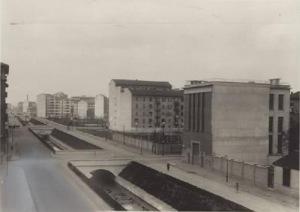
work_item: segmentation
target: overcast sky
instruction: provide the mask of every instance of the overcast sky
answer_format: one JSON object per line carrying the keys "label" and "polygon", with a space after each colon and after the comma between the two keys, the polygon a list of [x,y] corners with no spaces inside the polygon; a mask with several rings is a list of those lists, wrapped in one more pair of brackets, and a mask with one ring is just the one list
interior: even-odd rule
{"label": "overcast sky", "polygon": [[298,0],[187,0],[25,0],[2,0],[2,26],[1,39],[2,61],[10,65],[9,86],[9,101],[15,103],[26,98],[28,93],[31,100],[35,100],[37,94],[44,92],[51,93],[62,91],[70,95],[95,95],[99,93],[108,94],[108,84],[111,78],[120,78],[150,80],[166,80],[171,82],[174,87],[183,87],[185,80],[214,78],[267,80],[278,76],[285,82],[290,83],[293,89],[299,90],[300,51],[300,14],[300,5]]}

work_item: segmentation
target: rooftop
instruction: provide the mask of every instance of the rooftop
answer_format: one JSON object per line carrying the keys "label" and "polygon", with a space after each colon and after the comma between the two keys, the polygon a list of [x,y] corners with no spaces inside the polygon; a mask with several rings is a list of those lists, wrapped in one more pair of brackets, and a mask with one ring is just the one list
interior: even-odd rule
{"label": "rooftop", "polygon": [[137,96],[156,96],[173,97],[182,97],[183,95],[183,90],[163,90],[143,89],[130,89],[132,95]]}
{"label": "rooftop", "polygon": [[170,83],[166,81],[150,81],[134,80],[118,79],[114,79],[111,81],[114,81],[117,87],[118,86],[126,87],[135,86],[141,86],[158,87],[170,88],[172,87]]}
{"label": "rooftop", "polygon": [[186,85],[183,87],[186,88],[201,87],[210,86],[216,84],[232,84],[249,85],[253,85],[268,86],[272,88],[289,89],[290,89],[290,86],[288,84],[280,82],[280,79],[278,78],[270,79],[269,81],[253,80],[241,79],[237,80],[227,79],[221,79],[215,78],[217,79],[203,80],[193,80],[187,81]]}

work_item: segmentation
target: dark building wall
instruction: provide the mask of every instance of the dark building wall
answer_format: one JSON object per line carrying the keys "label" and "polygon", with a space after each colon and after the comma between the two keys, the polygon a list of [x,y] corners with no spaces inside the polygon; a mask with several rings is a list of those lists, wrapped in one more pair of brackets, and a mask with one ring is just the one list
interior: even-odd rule
{"label": "dark building wall", "polygon": [[200,151],[208,153],[212,153],[212,133],[211,122],[212,116],[211,112],[212,92],[201,92],[203,93],[184,94],[184,118],[185,122],[184,127],[183,140],[186,151],[191,152],[191,144],[194,140],[200,143]]}

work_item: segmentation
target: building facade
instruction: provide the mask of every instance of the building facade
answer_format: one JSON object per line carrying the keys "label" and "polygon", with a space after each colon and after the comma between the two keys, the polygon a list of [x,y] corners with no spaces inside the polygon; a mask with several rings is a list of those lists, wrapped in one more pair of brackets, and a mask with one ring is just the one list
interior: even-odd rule
{"label": "building facade", "polygon": [[37,97],[37,115],[38,117],[47,118],[63,118],[70,117],[71,113],[71,102],[67,95],[61,92],[54,94],[39,94]]}
{"label": "building facade", "polygon": [[[90,119],[94,119],[95,117],[95,97],[81,96],[70,97],[71,105],[71,116],[74,118],[81,118],[82,119],[82,116],[81,117],[80,117],[79,113],[83,114],[82,113],[82,111],[79,111],[78,105],[80,101],[84,101],[86,102],[88,107],[87,111],[87,115],[84,117]],[[85,103],[80,103],[83,104]]]}
{"label": "building facade", "polygon": [[77,103],[78,113],[78,118],[81,119],[87,119],[88,115],[88,103],[86,101],[82,100]]}
{"label": "building facade", "polygon": [[177,131],[182,129],[183,125],[183,91],[177,90],[173,90],[171,85],[167,82],[146,81],[134,80],[112,80],[109,85],[109,119],[110,129],[117,131],[138,132],[154,132],[152,131],[163,129],[167,131]]}
{"label": "building facade", "polygon": [[279,79],[271,79],[270,82],[269,106],[269,140],[268,144],[269,144],[268,150],[269,158],[270,163],[271,163],[288,153],[288,134],[290,118],[290,86],[280,84]]}
{"label": "building facade", "polygon": [[[209,155],[213,154],[247,162],[251,162],[263,164],[268,164],[270,146],[277,148],[278,144],[275,138],[270,145],[269,137],[269,125],[268,121],[271,116],[276,118],[289,115],[284,112],[275,110],[271,111],[269,108],[269,99],[272,93],[277,95],[282,94],[286,95],[283,99],[287,101],[288,97],[288,86],[273,85],[265,83],[243,82],[205,81],[192,81],[191,84],[185,86],[184,91],[184,106],[185,110],[184,115],[185,124],[183,136],[184,146],[184,155],[187,161],[193,162],[193,160],[198,160],[201,156],[202,152]],[[282,131],[287,128],[286,121],[284,118],[282,127]],[[279,104],[276,96],[275,104]],[[284,106],[289,102],[283,102]],[[274,130],[274,134],[278,132]]]}
{"label": "building facade", "polygon": [[98,94],[95,98],[95,118],[98,119],[102,119],[107,121],[108,119],[109,102],[108,98],[105,96],[101,94]]}
{"label": "building facade", "polygon": [[5,161],[6,155],[7,155],[9,150],[8,149],[8,121],[7,106],[6,99],[7,95],[7,91],[6,90],[8,86],[7,81],[7,76],[9,73],[9,65],[6,64],[1,62],[0,77],[0,155],[1,159],[0,164],[0,166],[4,159]]}

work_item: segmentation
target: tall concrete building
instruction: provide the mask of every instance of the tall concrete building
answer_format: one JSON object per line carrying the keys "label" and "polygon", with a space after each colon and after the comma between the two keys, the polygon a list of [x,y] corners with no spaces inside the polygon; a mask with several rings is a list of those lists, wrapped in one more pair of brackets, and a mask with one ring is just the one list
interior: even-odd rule
{"label": "tall concrete building", "polygon": [[140,132],[153,132],[154,130],[163,128],[167,131],[182,130],[183,122],[183,91],[177,90],[173,90],[171,84],[168,82],[146,81],[114,79],[109,83],[109,119],[110,129],[117,131]]}
{"label": "tall concrete building", "polygon": [[271,83],[239,82],[211,81],[193,81],[184,87],[184,106],[185,110],[184,115],[185,124],[183,136],[184,146],[184,155],[188,161],[198,160],[202,151],[209,155],[214,154],[231,158],[238,160],[257,163],[266,164],[280,155],[284,153],[282,149],[282,132],[286,132],[288,128],[289,113],[287,108],[289,104],[289,86],[280,84],[278,80],[272,80]]}
{"label": "tall concrete building", "polygon": [[[79,117],[79,113],[81,112],[81,116],[82,115],[82,111],[83,110],[79,111],[78,105],[80,101],[85,101],[87,104],[88,105],[87,114],[86,118],[93,119],[95,116],[95,97],[83,96],[75,96],[70,98],[71,104],[71,113],[73,118],[83,118],[81,117],[83,116]],[[81,105],[83,104],[85,103],[81,103]]]}
{"label": "tall concrete building", "polygon": [[109,101],[107,97],[101,94],[98,94],[95,98],[95,118],[97,119],[101,119],[108,120],[108,113]]}
{"label": "tall concrete building", "polygon": [[37,97],[37,115],[38,117],[49,118],[59,118],[70,117],[71,113],[71,102],[67,95],[61,92],[54,94],[39,94]]}
{"label": "tall concrete building", "polygon": [[25,114],[30,117],[35,117],[37,114],[37,107],[36,102],[30,101],[29,100],[28,96],[27,99],[23,102],[21,102],[22,106],[22,113]]}
{"label": "tall concrete building", "polygon": [[78,113],[78,118],[81,119],[87,119],[88,115],[88,103],[86,101],[82,100],[81,100],[77,103]]}
{"label": "tall concrete building", "polygon": [[0,165],[2,163],[8,153],[9,149],[7,148],[8,146],[8,122],[7,105],[6,100],[7,94],[7,90],[6,90],[8,86],[7,81],[7,76],[9,73],[9,65],[6,64],[1,62],[0,77],[0,158],[1,156]]}

